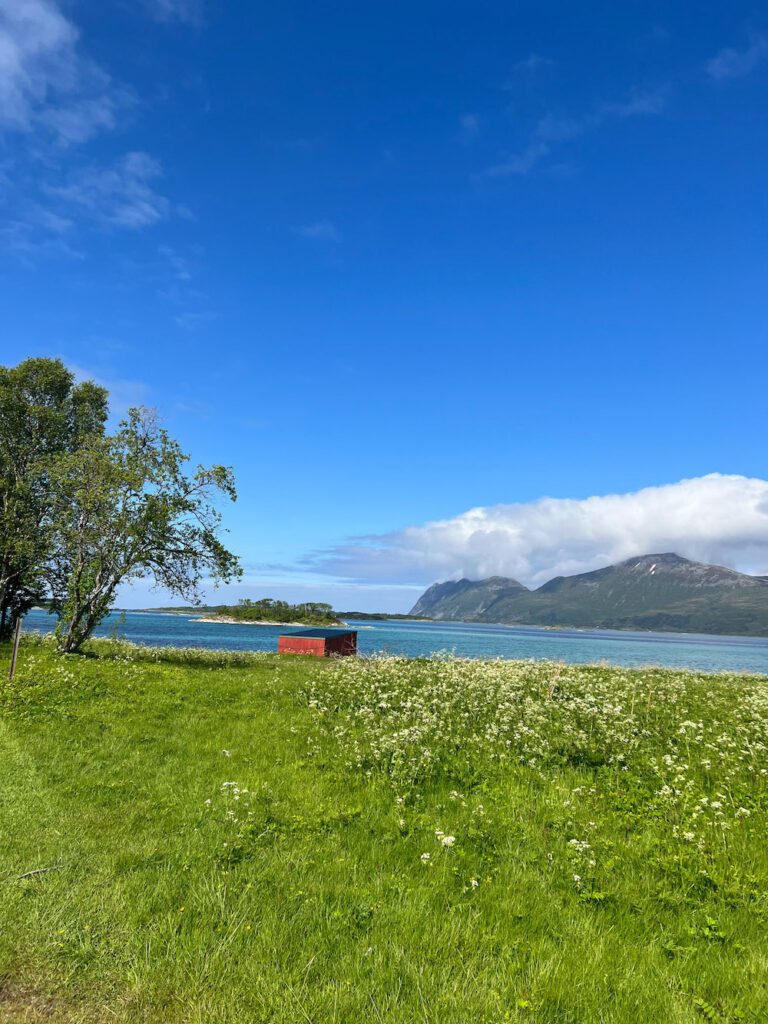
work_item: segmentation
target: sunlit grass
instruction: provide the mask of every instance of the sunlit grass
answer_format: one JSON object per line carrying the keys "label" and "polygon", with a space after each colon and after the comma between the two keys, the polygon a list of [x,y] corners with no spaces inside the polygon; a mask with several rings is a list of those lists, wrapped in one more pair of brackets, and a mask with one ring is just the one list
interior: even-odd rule
{"label": "sunlit grass", "polygon": [[87,657],[54,658],[40,641],[23,646],[17,681],[0,689],[0,850],[0,1020],[228,1022],[624,1022],[765,1021],[768,1017],[768,851],[766,847],[768,679],[501,662],[309,659],[196,651],[152,651],[104,641]]}

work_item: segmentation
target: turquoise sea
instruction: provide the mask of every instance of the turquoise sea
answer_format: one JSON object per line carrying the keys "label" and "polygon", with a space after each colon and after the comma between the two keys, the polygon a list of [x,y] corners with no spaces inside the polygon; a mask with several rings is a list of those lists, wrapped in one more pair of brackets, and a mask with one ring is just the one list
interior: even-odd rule
{"label": "turquoise sea", "polygon": [[[626,666],[656,665],[712,671],[754,672],[768,675],[768,638],[754,638],[642,632],[566,630],[455,623],[439,623],[392,620],[365,620],[352,623],[351,628],[358,629],[358,646],[361,654],[385,653],[419,657],[449,652],[461,657],[519,659],[542,659],[572,663],[608,663]],[[276,651],[278,635],[293,628],[204,622],[192,616],[140,611],[114,612],[97,631],[98,636],[118,635],[127,640],[151,646],[172,646],[245,651]],[[36,609],[26,617],[23,629],[40,632],[53,630],[54,618]]]}

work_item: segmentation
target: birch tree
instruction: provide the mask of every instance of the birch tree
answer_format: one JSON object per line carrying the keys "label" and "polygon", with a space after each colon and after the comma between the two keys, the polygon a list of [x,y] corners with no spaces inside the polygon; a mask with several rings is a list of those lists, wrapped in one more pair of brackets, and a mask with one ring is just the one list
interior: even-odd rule
{"label": "birch tree", "polygon": [[202,581],[227,582],[242,575],[237,557],[227,550],[220,538],[221,517],[214,500],[220,496],[236,500],[232,470],[220,465],[188,471],[189,458],[146,409],[133,409],[114,436],[92,437],[76,451],[58,458],[51,480],[57,496],[53,519],[53,553],[50,577],[55,609],[60,617],[56,632],[61,652],[76,652],[112,608],[119,585],[147,577],[174,594],[197,602]]}

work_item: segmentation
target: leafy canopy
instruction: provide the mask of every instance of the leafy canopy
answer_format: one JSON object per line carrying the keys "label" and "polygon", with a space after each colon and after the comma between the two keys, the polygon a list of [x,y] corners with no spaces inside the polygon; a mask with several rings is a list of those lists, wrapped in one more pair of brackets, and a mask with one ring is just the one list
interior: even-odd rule
{"label": "leafy canopy", "polygon": [[77,651],[111,608],[118,586],[136,579],[149,578],[172,593],[196,601],[203,578],[225,583],[241,575],[239,560],[219,541],[220,515],[213,501],[218,493],[235,500],[236,496],[232,469],[218,465],[187,472],[188,457],[148,410],[133,409],[114,436],[91,436],[80,448],[57,459],[51,478],[56,497],[52,528],[51,584],[54,608],[60,615],[57,632],[61,651]]}
{"label": "leafy canopy", "polygon": [[46,592],[46,570],[52,547],[52,510],[55,497],[51,477],[52,467],[60,456],[73,454],[88,440],[102,435],[107,414],[107,391],[92,382],[76,384],[74,376],[59,359],[32,358],[12,368],[0,366],[0,641],[9,634],[16,618],[25,614],[34,603],[43,599]]}

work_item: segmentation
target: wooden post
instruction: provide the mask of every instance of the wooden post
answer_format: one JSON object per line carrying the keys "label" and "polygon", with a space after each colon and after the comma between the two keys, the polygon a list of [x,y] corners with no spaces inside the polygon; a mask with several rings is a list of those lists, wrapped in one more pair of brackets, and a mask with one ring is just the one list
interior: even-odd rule
{"label": "wooden post", "polygon": [[13,642],[9,675],[9,679],[13,679],[15,671],[19,644],[20,640],[22,621],[22,617],[18,616],[15,623]]}

